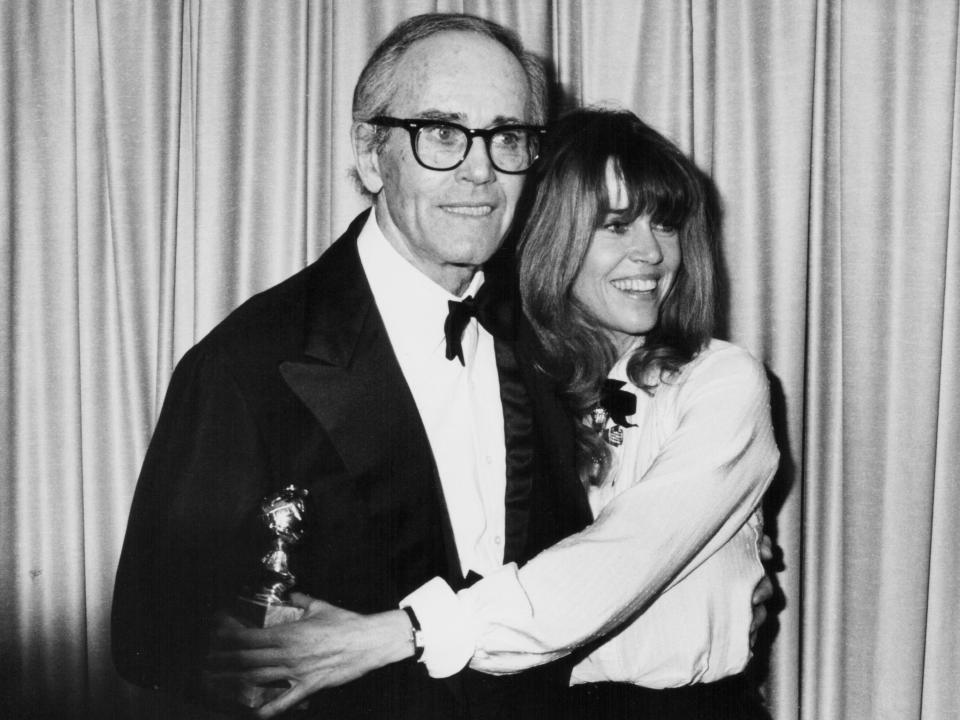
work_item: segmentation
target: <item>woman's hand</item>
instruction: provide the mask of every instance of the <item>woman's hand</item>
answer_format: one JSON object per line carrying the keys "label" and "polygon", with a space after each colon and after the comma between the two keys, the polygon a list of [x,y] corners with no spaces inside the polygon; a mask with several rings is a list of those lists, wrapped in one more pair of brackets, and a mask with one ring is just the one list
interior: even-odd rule
{"label": "woman's hand", "polygon": [[[766,603],[774,597],[774,585],[769,575],[765,575],[755,587],[752,599],[753,616],[750,628],[750,645],[753,649],[759,630],[767,619]],[[766,567],[774,558],[773,543],[769,535],[763,534],[760,545],[760,557]]]}

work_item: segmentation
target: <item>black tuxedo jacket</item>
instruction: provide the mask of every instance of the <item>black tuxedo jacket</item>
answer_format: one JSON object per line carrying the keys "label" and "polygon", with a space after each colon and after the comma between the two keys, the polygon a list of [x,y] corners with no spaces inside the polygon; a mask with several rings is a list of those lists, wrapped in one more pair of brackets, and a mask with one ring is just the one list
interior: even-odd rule
{"label": "black tuxedo jacket", "polygon": [[[194,693],[212,612],[230,606],[263,555],[265,534],[255,517],[261,497],[291,483],[311,491],[305,538],[292,555],[299,590],[361,613],[394,609],[403,596],[436,575],[457,588],[464,584],[431,450],[411,394],[394,355],[361,266],[355,243],[366,213],[314,264],[277,286],[247,301],[185,355],[174,372],[137,486],[116,581],[112,622],[112,647],[119,674],[140,685]],[[572,428],[547,380],[532,368],[532,332],[513,307],[511,277],[492,268],[486,273],[516,321],[510,337],[495,339],[505,419],[508,468],[506,559],[521,561],[589,522],[589,509],[574,472]],[[412,661],[383,669],[338,689],[317,693],[312,703],[316,717],[433,718],[513,716],[509,708],[565,682],[563,667],[525,676],[521,683],[464,673],[448,681],[432,680]]]}

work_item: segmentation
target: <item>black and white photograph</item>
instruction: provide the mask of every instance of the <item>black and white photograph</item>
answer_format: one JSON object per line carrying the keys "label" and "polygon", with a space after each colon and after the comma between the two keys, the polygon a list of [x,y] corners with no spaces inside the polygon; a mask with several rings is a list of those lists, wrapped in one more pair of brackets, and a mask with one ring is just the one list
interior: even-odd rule
{"label": "black and white photograph", "polygon": [[34,720],[941,720],[960,718],[960,99],[960,2],[950,0],[0,0],[0,717]]}

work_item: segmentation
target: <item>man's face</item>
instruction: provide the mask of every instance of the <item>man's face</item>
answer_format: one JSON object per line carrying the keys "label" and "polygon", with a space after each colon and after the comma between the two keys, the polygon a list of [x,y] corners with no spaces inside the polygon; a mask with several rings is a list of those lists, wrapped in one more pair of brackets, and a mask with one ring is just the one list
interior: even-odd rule
{"label": "man's face", "polygon": [[[367,168],[360,162],[361,176],[370,191],[380,190],[376,204],[377,219],[388,240],[420,271],[455,294],[461,293],[477,268],[498,249],[511,222],[525,177],[500,173],[491,166],[483,141],[476,137],[464,162],[452,171],[436,171],[422,167],[415,159],[407,130],[391,129],[383,149],[370,155]],[[525,123],[530,88],[521,65],[507,49],[489,38],[469,32],[443,32],[413,44],[396,68],[399,90],[390,105],[389,115],[400,118],[432,118],[449,120],[470,128],[486,128],[509,123]]]}

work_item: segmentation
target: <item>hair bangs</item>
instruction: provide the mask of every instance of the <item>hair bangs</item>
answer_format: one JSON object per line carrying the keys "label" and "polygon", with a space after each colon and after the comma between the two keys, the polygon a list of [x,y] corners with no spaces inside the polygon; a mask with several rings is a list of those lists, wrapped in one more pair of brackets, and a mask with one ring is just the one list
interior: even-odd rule
{"label": "hair bangs", "polygon": [[[620,148],[619,152],[611,154],[617,176],[624,187],[629,204],[625,211],[625,220],[630,221],[642,215],[649,215],[654,223],[678,229],[684,226],[695,213],[700,201],[697,183],[692,178],[683,158],[646,138],[638,138],[637,147]],[[608,197],[604,203],[604,211],[612,210]]]}

